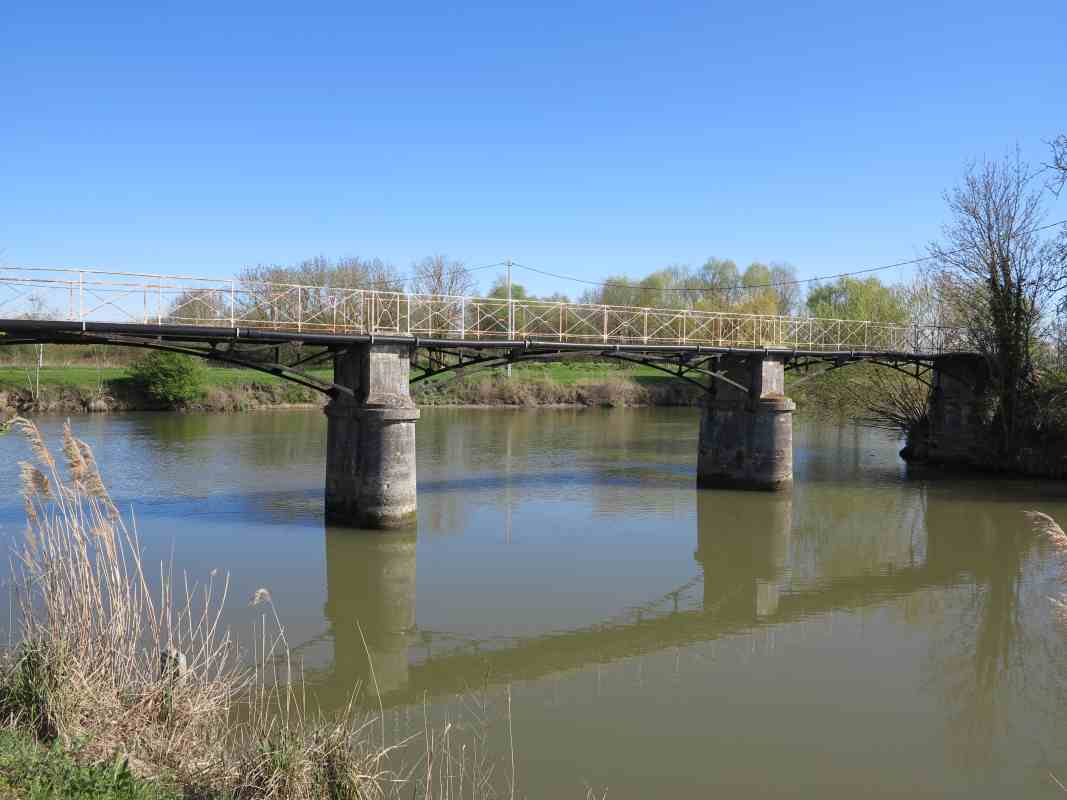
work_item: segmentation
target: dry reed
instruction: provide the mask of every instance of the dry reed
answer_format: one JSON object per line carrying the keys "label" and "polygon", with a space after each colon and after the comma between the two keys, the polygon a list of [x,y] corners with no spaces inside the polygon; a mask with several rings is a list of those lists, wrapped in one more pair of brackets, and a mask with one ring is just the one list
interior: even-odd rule
{"label": "dry reed", "polygon": [[[1061,555],[1067,556],[1067,535],[1051,515],[1032,510],[1023,512],[1035,530],[1047,538]],[[1067,625],[1067,605],[1061,593],[1061,597],[1049,597],[1050,601],[1053,605],[1061,622]],[[1067,568],[1061,574],[1061,580],[1067,580]]]}
{"label": "dry reed", "polygon": [[236,798],[367,799],[410,797],[480,800],[497,796],[485,732],[486,706],[475,709],[475,730],[446,720],[440,729],[426,719],[420,736],[388,743],[380,700],[377,716],[356,711],[356,686],[348,706],[333,715],[320,711],[309,698],[299,667],[294,666],[279,617],[265,588],[252,600],[269,608],[257,630],[252,666],[240,663],[236,643],[221,622],[229,581],[212,573],[202,586],[179,583],[164,569],[158,581],[148,580],[134,526],[127,526],[107,491],[90,448],[64,427],[62,469],[32,422],[18,417],[10,423],[28,440],[34,459],[21,464],[28,533],[15,558],[20,635],[17,646],[7,656],[0,679],[0,715],[42,740],[77,746],[82,757],[103,760],[121,756],[142,776],[165,776],[192,794],[227,794]]}

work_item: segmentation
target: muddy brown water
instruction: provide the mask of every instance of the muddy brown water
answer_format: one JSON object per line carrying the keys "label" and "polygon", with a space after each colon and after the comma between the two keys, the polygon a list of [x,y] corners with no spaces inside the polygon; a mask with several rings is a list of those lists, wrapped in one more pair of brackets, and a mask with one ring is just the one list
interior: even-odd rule
{"label": "muddy brown water", "polygon": [[[495,750],[507,750],[500,718],[509,687],[519,793],[532,797],[584,797],[588,786],[615,798],[784,794],[814,798],[872,796],[1052,797],[1059,794],[1050,774],[1067,779],[1067,632],[1049,598],[1060,594],[1064,558],[1029,527],[1022,511],[1035,508],[1067,521],[1067,490],[1057,482],[909,472],[897,456],[899,441],[855,426],[796,421],[795,488],[780,495],[695,490],[696,410],[425,410],[418,425],[419,519],[413,531],[378,534],[323,526],[322,508],[324,416],[318,410],[218,415],[138,414],[74,419],[77,434],[91,444],[120,507],[132,510],[147,554],[202,578],[215,568],[232,575],[228,620],[240,637],[264,609],[247,604],[255,589],[268,587],[313,689],[324,705],[340,705],[357,681],[370,682],[368,648],[389,724],[398,733],[418,723],[426,704],[435,716],[457,716],[486,702]],[[28,454],[24,442],[8,435],[0,440],[0,533],[13,542],[23,528],[15,462]],[[43,429],[57,446],[61,419],[42,419]]]}

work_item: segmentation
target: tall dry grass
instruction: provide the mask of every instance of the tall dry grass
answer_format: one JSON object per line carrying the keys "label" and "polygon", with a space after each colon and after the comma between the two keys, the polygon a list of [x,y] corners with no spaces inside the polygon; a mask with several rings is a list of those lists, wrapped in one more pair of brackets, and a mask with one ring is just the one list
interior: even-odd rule
{"label": "tall dry grass", "polygon": [[103,760],[121,756],[142,776],[161,777],[183,788],[189,796],[225,795],[237,798],[361,799],[410,798],[470,800],[514,795],[514,765],[507,780],[495,770],[487,735],[487,705],[474,709],[475,727],[450,721],[431,726],[427,710],[420,734],[390,742],[380,701],[377,713],[360,712],[354,699],[338,713],[325,713],[309,697],[298,666],[294,664],[269,593],[262,589],[253,600],[270,608],[254,637],[253,664],[240,661],[236,642],[222,622],[229,580],[213,573],[200,585],[178,580],[161,566],[158,579],[149,579],[134,526],[127,525],[108,493],[90,448],[64,427],[61,465],[32,422],[18,417],[9,423],[28,440],[33,459],[20,464],[27,519],[26,537],[14,556],[19,628],[18,642],[5,658],[0,679],[0,716],[43,741],[76,746],[82,757]]}
{"label": "tall dry grass", "polygon": [[[212,574],[202,586],[176,585],[165,572],[152,590],[134,531],[127,527],[107,491],[89,447],[65,428],[62,449],[65,473],[32,422],[17,418],[13,424],[29,441],[34,460],[20,463],[27,522],[26,538],[15,556],[14,567],[21,639],[10,669],[13,675],[0,695],[0,709],[32,727],[39,736],[68,742],[86,740],[88,752],[104,756],[119,751],[146,768],[165,769],[189,784],[213,780],[222,758],[226,726],[236,696],[249,685],[249,672],[238,664],[235,644],[220,624],[228,583]],[[173,654],[164,675],[162,654]]]}
{"label": "tall dry grass", "polygon": [[[1048,539],[1058,553],[1067,556],[1067,535],[1053,517],[1045,513],[1031,510],[1023,512],[1035,531]],[[1067,603],[1062,594],[1058,597],[1050,597],[1050,602],[1054,605],[1060,622],[1067,625]],[[1067,581],[1067,570],[1060,576],[1062,580]]]}

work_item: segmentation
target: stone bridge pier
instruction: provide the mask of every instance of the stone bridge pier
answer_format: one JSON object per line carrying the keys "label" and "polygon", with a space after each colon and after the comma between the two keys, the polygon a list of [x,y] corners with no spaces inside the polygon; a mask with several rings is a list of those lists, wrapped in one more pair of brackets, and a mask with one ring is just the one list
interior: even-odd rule
{"label": "stone bridge pier", "polygon": [[733,383],[713,379],[713,393],[705,406],[701,421],[698,450],[697,484],[702,488],[727,488],[775,490],[790,487],[793,478],[792,417],[796,405],[785,396],[784,357],[771,354],[724,357],[719,371]]}
{"label": "stone bridge pier", "polygon": [[420,417],[409,391],[409,346],[368,344],[355,346],[334,356],[334,382],[353,391],[353,395],[337,394],[324,409],[328,419],[326,451],[325,512],[327,520],[335,524],[367,528],[393,528],[413,524],[416,516],[416,461],[415,422]]}
{"label": "stone bridge pier", "polygon": [[931,464],[956,465],[972,465],[987,462],[990,456],[985,421],[988,399],[988,375],[985,360],[976,356],[961,355],[941,357],[934,362],[932,386],[929,396],[928,421],[909,432],[907,443],[900,455],[907,461]]}

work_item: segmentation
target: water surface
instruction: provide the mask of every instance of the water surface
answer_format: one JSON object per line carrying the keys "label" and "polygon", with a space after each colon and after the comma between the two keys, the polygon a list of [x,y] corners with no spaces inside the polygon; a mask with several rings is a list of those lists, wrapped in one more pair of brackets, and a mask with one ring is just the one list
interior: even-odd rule
{"label": "water surface", "polygon": [[[218,415],[147,414],[75,419],[76,434],[91,443],[120,507],[132,509],[147,553],[203,578],[213,568],[231,573],[230,622],[242,637],[262,609],[247,605],[256,588],[268,588],[322,702],[341,704],[355,682],[370,678],[359,622],[391,724],[402,730],[420,717],[423,700],[456,714],[484,698],[496,711],[510,686],[519,784],[530,797],[585,797],[585,787],[608,788],[610,798],[787,793],[802,797],[902,796],[1056,796],[1049,772],[1067,776],[1065,633],[1048,598],[1060,592],[1061,557],[1029,529],[1021,511],[1036,508],[1067,521],[1067,493],[1058,483],[907,473],[892,438],[855,427],[796,422],[796,486],[781,495],[694,490],[697,412],[689,410],[425,410],[418,426],[419,514],[417,530],[383,534],[324,527],[322,497],[325,421],[320,411]],[[0,440],[0,533],[12,541],[24,526],[14,486],[25,444],[10,435]],[[57,443],[60,420],[44,420],[45,433]]]}

